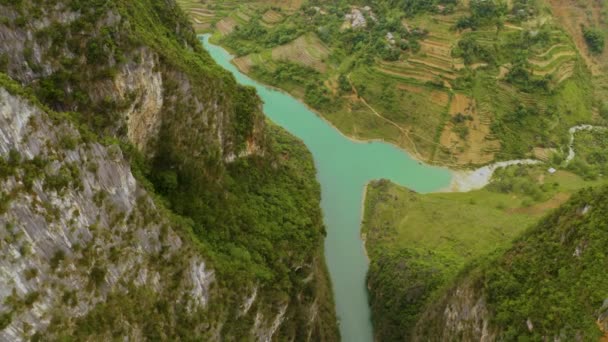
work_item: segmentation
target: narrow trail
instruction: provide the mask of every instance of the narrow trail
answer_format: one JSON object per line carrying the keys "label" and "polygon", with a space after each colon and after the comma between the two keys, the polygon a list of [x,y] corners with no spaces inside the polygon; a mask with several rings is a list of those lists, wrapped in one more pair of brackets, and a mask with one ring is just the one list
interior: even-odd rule
{"label": "narrow trail", "polygon": [[359,94],[351,79],[350,74],[346,76],[354,93],[361,102],[377,116],[382,119],[388,122],[394,126],[401,131],[404,136],[408,139],[411,144],[413,151],[416,155],[417,159],[423,160],[423,156],[419,153],[413,140],[410,136],[409,132],[395,122],[383,116],[377,111],[361,96]]}
{"label": "narrow trail", "polygon": [[[442,145],[423,136],[408,131],[395,122],[387,118],[381,114],[370,105],[358,92],[351,79],[350,80],[350,74],[346,76],[348,80],[353,92],[361,102],[377,116],[393,125],[402,132],[402,133],[409,141],[415,154],[417,159],[421,161],[426,161],[427,159],[422,156],[417,149],[416,145],[411,136],[414,136],[431,144],[441,147]],[[447,164],[446,162],[445,166],[450,166],[455,167],[459,165],[453,164]]]}
{"label": "narrow trail", "polygon": [[[393,125],[401,131],[404,136],[408,139],[411,144],[413,151],[406,150],[408,153],[413,152],[418,160],[425,162],[429,162],[429,159],[422,156],[417,149],[416,145],[411,136],[414,136],[431,144],[439,147],[443,147],[443,145],[418,134],[413,133],[408,131],[395,122],[387,118],[381,114],[370,105],[358,92],[351,79],[350,80],[350,73],[347,78],[354,94],[365,106],[377,116]],[[452,163],[444,162],[440,165],[447,167],[458,168],[464,166],[456,163]]]}
{"label": "narrow trail", "polygon": [[[496,162],[474,170],[462,171],[454,171],[454,178],[449,188],[444,190],[450,192],[465,192],[482,188],[489,183],[494,172],[497,169],[519,164],[526,165],[534,165],[546,162],[535,159],[516,159],[514,160]],[[350,77],[348,73],[347,78],[353,92],[362,103],[373,113],[380,118],[388,122],[398,128],[409,141],[418,160],[425,160],[416,148],[416,144],[411,137],[412,133],[406,130],[395,122],[385,117],[376,110],[359,94]],[[567,166],[575,157],[574,143],[575,135],[578,131],[591,131],[595,130],[608,131],[608,127],[600,126],[595,126],[587,124],[574,126],[569,129],[570,137],[568,148],[568,154],[562,166]],[[412,134],[417,137],[435,145],[442,146],[435,142],[415,134]],[[449,163],[444,166],[454,166]]]}

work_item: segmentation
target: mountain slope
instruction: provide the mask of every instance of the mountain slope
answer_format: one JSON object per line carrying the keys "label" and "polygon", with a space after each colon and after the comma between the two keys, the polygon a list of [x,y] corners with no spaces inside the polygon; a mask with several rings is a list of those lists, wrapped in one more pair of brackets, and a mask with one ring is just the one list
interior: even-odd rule
{"label": "mountain slope", "polygon": [[551,200],[535,208],[519,204],[528,201],[519,193],[493,193],[490,186],[483,190],[459,194],[417,194],[384,181],[371,183],[368,193],[364,226],[371,263],[368,281],[376,338],[380,340],[461,340],[472,341],[513,340],[521,337],[536,340],[558,337],[562,340],[572,340],[577,336],[587,340],[595,340],[601,333],[595,323],[596,319],[605,324],[604,301],[608,296],[604,270],[607,261],[602,251],[608,246],[604,203],[608,188],[582,191],[531,228],[525,228],[550,209]]}
{"label": "mountain slope", "polygon": [[608,332],[608,288],[605,271],[608,261],[605,252],[608,242],[608,228],[606,216],[608,209],[608,188],[584,190],[513,242],[513,246],[490,262],[484,262],[464,273],[461,278],[423,313],[413,333],[419,340],[427,340],[427,336],[438,341],[453,340],[460,336],[472,340],[484,340],[525,338],[531,340],[553,339],[568,340],[596,340],[604,333]]}
{"label": "mountain slope", "polygon": [[238,86],[233,77],[219,68],[202,49],[185,17],[173,1],[23,1],[0,1],[0,72],[0,121],[0,163],[2,190],[0,198],[0,270],[0,340],[109,338],[128,337],[137,340],[268,340],[273,339],[336,340],[338,332],[322,248],[324,232],[319,204],[320,194],[311,157],[302,143],[264,121],[259,100],[252,89]]}

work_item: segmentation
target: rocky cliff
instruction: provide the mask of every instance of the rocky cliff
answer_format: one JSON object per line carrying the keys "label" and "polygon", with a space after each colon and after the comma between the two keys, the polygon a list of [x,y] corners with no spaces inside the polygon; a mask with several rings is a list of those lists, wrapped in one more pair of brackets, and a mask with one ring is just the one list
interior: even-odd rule
{"label": "rocky cliff", "polygon": [[65,338],[105,340],[121,337],[137,340],[270,340],[274,339],[335,340],[338,332],[322,252],[323,228],[312,159],[302,144],[275,127],[266,126],[255,91],[240,86],[203,51],[187,21],[173,1],[0,1],[0,73],[0,113],[0,340],[55,339]]}
{"label": "rocky cliff", "polygon": [[[70,320],[76,320],[108,300],[110,296],[130,293],[147,292],[160,300],[174,300],[192,312],[206,308],[214,272],[208,269],[201,255],[179,236],[170,222],[132,175],[129,165],[117,145],[104,146],[98,143],[83,143],[79,132],[59,116],[51,118],[48,113],[27,99],[2,88],[0,92],[0,151],[2,155],[2,207],[0,219],[2,241],[0,265],[2,328],[0,340],[16,341],[47,330],[56,328]],[[135,338],[138,327],[128,332]],[[177,270],[182,270],[178,277],[171,277]]]}
{"label": "rocky cliff", "polygon": [[[133,144],[143,151],[154,153],[159,147],[157,141],[160,134],[170,139],[172,149],[188,148],[188,155],[196,158],[217,153],[225,160],[244,153],[246,146],[250,152],[261,148],[263,117],[255,106],[241,108],[248,91],[236,84],[228,74],[222,72],[201,49],[200,45],[184,16],[172,1],[159,4],[152,2],[102,1],[86,2],[65,0],[42,5],[29,1],[20,1],[13,5],[1,5],[3,22],[0,26],[0,52],[4,71],[14,79],[31,88],[42,101],[54,110],[84,112],[87,122],[95,129],[115,135],[126,135]],[[196,145],[200,150],[191,150]]]}

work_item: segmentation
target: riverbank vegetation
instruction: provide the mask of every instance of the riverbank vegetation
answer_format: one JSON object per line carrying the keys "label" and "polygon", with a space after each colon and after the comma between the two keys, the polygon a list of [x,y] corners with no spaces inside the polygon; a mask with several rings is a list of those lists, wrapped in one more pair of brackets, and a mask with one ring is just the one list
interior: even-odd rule
{"label": "riverbank vegetation", "polygon": [[[177,162],[168,155],[159,155],[154,162],[142,170],[170,209],[191,221],[193,234],[212,250],[214,264],[222,287],[230,288],[247,284],[251,287],[259,287],[260,302],[276,303],[288,301],[290,308],[285,323],[281,327],[283,336],[296,336],[301,327],[307,326],[310,319],[302,304],[316,301],[315,308],[324,319],[312,330],[319,339],[334,340],[337,335],[333,301],[322,250],[318,250],[311,258],[310,251],[323,243],[325,233],[320,206],[320,185],[314,181],[315,170],[310,153],[302,142],[287,134],[279,127],[269,124],[267,156],[254,156],[239,159],[229,164],[220,180],[201,178],[190,170],[175,170],[172,166]],[[244,323],[236,320],[228,322],[227,333],[237,339],[246,338],[250,332],[240,328]],[[304,281],[311,275],[315,275],[316,281]],[[231,305],[238,308],[239,297]],[[293,293],[298,293],[298,300],[289,296]],[[294,270],[286,265],[296,265]]]}

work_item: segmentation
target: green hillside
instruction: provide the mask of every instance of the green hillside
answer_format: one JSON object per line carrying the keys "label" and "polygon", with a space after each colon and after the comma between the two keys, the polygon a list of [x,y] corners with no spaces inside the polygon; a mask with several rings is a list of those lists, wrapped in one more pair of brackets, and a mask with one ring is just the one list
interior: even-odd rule
{"label": "green hillside", "polygon": [[[581,198],[591,199],[595,192],[587,192],[583,195],[574,195],[573,199],[562,205],[571,195],[589,183],[571,173],[561,172],[547,178],[537,192],[530,190],[531,182],[543,170],[525,167],[513,167],[500,174],[484,189],[466,193],[428,194],[420,195],[385,181],[374,182],[368,187],[363,232],[371,262],[368,281],[376,337],[380,340],[407,340],[409,336],[440,341],[440,336],[457,336],[442,331],[451,323],[441,314],[443,307],[432,313],[430,308],[449,302],[450,291],[464,283],[463,277],[477,276],[479,267],[497,259],[505,258],[502,254],[525,239],[534,239],[538,243],[528,248],[526,258],[536,255],[549,258],[545,250],[551,243],[535,233],[542,228],[527,229],[549,211],[559,207],[558,212],[564,212],[580,203]],[[589,280],[589,287],[597,286],[599,295],[608,296],[608,287],[602,287],[601,274],[593,280],[576,276],[582,287]],[[520,335],[505,332],[516,325],[514,320],[495,323],[495,328],[509,334],[507,340]],[[466,340],[478,340],[469,330],[479,321],[469,323],[470,318],[462,318]],[[521,301],[545,300],[546,293],[530,292],[527,299],[522,291]],[[571,299],[568,310],[580,310],[585,300]],[[543,272],[541,263],[538,270],[528,269],[522,263],[515,272]],[[509,307],[502,315],[519,315],[520,308]],[[490,310],[486,321],[494,323],[494,312]],[[594,336],[598,334],[586,324],[584,330]],[[515,181],[512,188],[505,191],[504,184]],[[511,293],[505,293],[501,300],[509,302]],[[560,327],[540,333],[549,336],[548,331],[559,332]],[[511,172],[518,174],[518,178],[508,178]],[[558,280],[546,279],[553,286]],[[572,259],[564,257],[561,261],[568,263]],[[569,285],[559,291],[570,291]],[[595,221],[591,220],[588,228],[593,226]],[[485,284],[477,279],[474,284]],[[598,215],[604,214],[598,206]],[[481,294],[474,292],[477,299]],[[544,240],[548,246],[541,245]],[[564,253],[573,253],[569,249]]]}
{"label": "green hillside", "polygon": [[587,189],[577,194],[563,206],[553,212],[512,242],[512,246],[484,261],[480,261],[461,274],[453,285],[423,313],[414,331],[415,336],[432,336],[432,340],[454,340],[457,332],[446,329],[442,315],[447,306],[457,301],[454,291],[468,287],[479,298],[483,298],[488,312],[488,329],[498,340],[528,340],[535,341],[558,337],[564,340],[576,340],[595,341],[608,332],[608,288],[605,271],[608,261],[605,250],[608,245],[607,207],[608,189],[603,187],[596,189]]}
{"label": "green hillside", "polygon": [[[605,73],[595,71],[606,52],[580,47],[578,34],[557,15],[563,6],[556,1],[470,2],[446,1],[373,1],[369,2],[321,1],[305,1],[299,10],[278,6],[273,1],[251,1],[237,3],[209,1],[204,3],[182,2],[194,17],[204,8],[217,8],[204,32],[213,32],[215,41],[233,51],[237,57],[234,62],[243,71],[262,81],[282,88],[303,100],[347,135],[362,139],[380,139],[394,143],[423,160],[458,168],[484,164],[494,161],[530,157],[544,158],[548,155],[565,153],[569,127],[583,123],[603,125],[607,116],[601,94],[605,86]],[[593,44],[600,45],[607,26],[601,14],[587,21],[594,29],[588,34]],[[602,8],[590,8],[601,13]]]}

